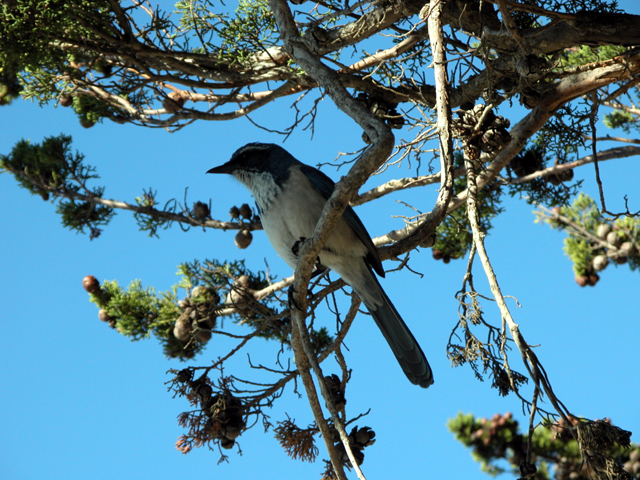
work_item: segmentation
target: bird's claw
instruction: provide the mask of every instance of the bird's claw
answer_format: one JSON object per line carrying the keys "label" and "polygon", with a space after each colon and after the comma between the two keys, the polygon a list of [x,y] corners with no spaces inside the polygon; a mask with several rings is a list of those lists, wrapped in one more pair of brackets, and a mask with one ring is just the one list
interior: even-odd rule
{"label": "bird's claw", "polygon": [[291,284],[287,292],[288,296],[288,300],[289,308],[296,307],[294,308],[301,311],[302,310],[299,306],[295,300],[294,296],[296,292],[295,291],[293,284]]}
{"label": "bird's claw", "polygon": [[[299,253],[301,245],[308,238],[304,237],[300,237],[293,245],[291,249],[292,252],[297,258]],[[317,270],[318,271],[323,272],[327,269],[320,262],[319,256],[315,258],[314,264]],[[311,277],[318,275],[320,273],[316,273]]]}
{"label": "bird's claw", "polygon": [[297,257],[298,257],[299,252],[301,244],[306,240],[306,237],[300,237],[293,245],[291,249],[293,254]]}
{"label": "bird's claw", "polygon": [[[291,309],[292,306],[301,311],[303,310],[297,303],[295,300],[294,296],[296,292],[292,283],[287,291],[289,308]],[[307,290],[307,298],[312,298],[313,294],[311,290]]]}

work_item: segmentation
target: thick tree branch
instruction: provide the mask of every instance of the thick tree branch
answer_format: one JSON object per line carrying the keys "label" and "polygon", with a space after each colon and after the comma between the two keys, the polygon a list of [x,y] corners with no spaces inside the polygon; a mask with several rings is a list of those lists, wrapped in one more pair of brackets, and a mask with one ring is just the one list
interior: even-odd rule
{"label": "thick tree branch", "polygon": [[420,17],[427,22],[429,36],[433,55],[436,93],[437,129],[439,135],[441,175],[441,186],[437,200],[432,210],[415,230],[392,246],[382,250],[382,255],[397,256],[416,247],[427,237],[434,234],[437,226],[447,213],[447,207],[452,197],[453,185],[453,144],[451,134],[451,110],[449,92],[449,82],[447,72],[447,65],[441,18],[445,2],[444,0],[435,2],[424,7],[420,13]]}
{"label": "thick tree branch", "polygon": [[[520,152],[528,139],[538,131],[561,105],[571,100],[594,90],[636,74],[640,71],[640,54],[636,53],[632,56],[617,57],[604,66],[594,70],[577,74],[560,81],[547,89],[540,104],[510,130],[511,140],[477,178],[478,189],[482,189],[488,183],[493,180],[512,158]],[[449,206],[449,211],[456,209],[466,200],[469,191],[465,190],[457,195]]]}
{"label": "thick tree branch", "polygon": [[[301,38],[288,5],[284,0],[270,0],[271,8],[276,18],[281,36],[287,50],[296,61],[326,92],[332,99],[336,105],[352,117],[367,133],[373,144],[354,165],[347,176],[338,183],[331,197],[327,202],[312,238],[304,242],[299,255],[299,259],[295,274],[294,291],[295,291],[292,312],[293,321],[298,327],[298,333],[303,337],[306,333],[305,321],[307,305],[306,291],[313,266],[322,246],[353,195],[366,180],[388,157],[393,147],[393,136],[387,126],[348,94],[340,82],[336,73],[321,63],[318,58],[311,53]],[[347,436],[342,427],[341,437],[354,469],[362,475],[351,451]],[[341,465],[336,462],[333,445],[323,433],[331,457],[331,461],[335,472],[340,476]],[[319,427],[323,428],[324,419],[319,417],[320,413],[314,411]],[[317,401],[309,386],[307,391],[313,404]],[[307,363],[308,359],[302,359],[301,350],[297,349],[296,358]],[[339,422],[335,427],[341,431]]]}
{"label": "thick tree branch", "polygon": [[[556,174],[562,171],[569,170],[577,167],[595,162],[596,158],[592,155],[588,155],[572,162],[557,165],[520,177],[504,181],[509,184],[517,184],[526,183],[537,178],[544,178],[548,176]],[[597,161],[599,162],[632,156],[640,155],[640,147],[620,147],[607,150],[597,153]]]}

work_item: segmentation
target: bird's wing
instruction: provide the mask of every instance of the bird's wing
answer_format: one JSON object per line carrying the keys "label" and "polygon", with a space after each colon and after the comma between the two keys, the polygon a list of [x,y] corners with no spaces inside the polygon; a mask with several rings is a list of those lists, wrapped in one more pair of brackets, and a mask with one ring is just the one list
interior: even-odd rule
{"label": "bird's wing", "polygon": [[[351,206],[347,206],[343,213],[343,217],[356,234],[357,236],[367,248],[367,254],[366,259],[370,266],[382,277],[386,276],[377,251],[365,227]],[[335,184],[329,177],[319,170],[308,165],[302,164],[299,169],[308,179],[314,188],[318,191],[328,200],[335,188]]]}

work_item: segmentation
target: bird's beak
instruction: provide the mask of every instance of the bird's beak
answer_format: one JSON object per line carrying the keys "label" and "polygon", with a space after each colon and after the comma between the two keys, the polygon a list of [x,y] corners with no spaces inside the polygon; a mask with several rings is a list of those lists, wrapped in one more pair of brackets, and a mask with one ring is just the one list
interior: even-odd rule
{"label": "bird's beak", "polygon": [[205,173],[212,174],[232,174],[233,168],[232,166],[227,163],[210,169]]}

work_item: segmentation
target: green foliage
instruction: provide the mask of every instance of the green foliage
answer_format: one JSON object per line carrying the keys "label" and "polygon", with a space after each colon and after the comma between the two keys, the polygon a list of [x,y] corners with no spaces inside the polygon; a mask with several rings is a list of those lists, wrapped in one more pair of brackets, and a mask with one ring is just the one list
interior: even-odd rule
{"label": "green foliage", "polygon": [[[222,309],[229,310],[229,306],[221,300],[227,299],[235,278],[246,274],[257,288],[265,288],[268,284],[263,273],[254,274],[244,267],[244,262],[221,263],[215,260],[208,260],[202,263],[198,261],[182,264],[178,268],[179,282],[168,291],[158,292],[152,287],[143,287],[139,280],[133,281],[126,290],[115,281],[105,281],[97,292],[90,294],[90,300],[101,309],[101,316],[113,326],[121,334],[135,341],[155,336],[161,342],[165,355],[172,358],[188,359],[202,351],[210,336],[199,333],[213,330],[216,325],[217,312]],[[238,309],[234,311],[235,321],[256,329],[265,323],[265,318],[252,310]],[[184,338],[176,338],[176,323],[181,319],[188,320],[189,326]],[[267,335],[267,330],[258,335],[265,338],[275,338],[283,342],[283,333]],[[185,289],[188,295],[180,301],[178,297],[178,289]],[[268,308],[261,313],[273,313]]]}
{"label": "green foliage", "polygon": [[632,113],[620,110],[614,110],[613,112],[605,114],[604,120],[603,121],[607,127],[612,129],[621,128],[625,133],[630,133],[632,129],[640,130],[640,125],[637,118]]}
{"label": "green foliage", "polygon": [[150,287],[144,289],[139,280],[134,280],[126,290],[122,289],[116,281],[106,281],[102,284],[103,296],[109,299],[105,302],[101,302],[107,313],[111,317],[117,319],[117,326],[120,333],[125,336],[129,337],[134,341],[149,337],[150,329],[156,326],[155,322],[158,312],[159,302],[154,289]]}
{"label": "green foliage", "polygon": [[262,52],[270,46],[275,45],[278,38],[275,23],[275,19],[271,11],[267,0],[259,0],[255,1],[243,0],[239,1],[233,18],[226,14],[213,12],[217,7],[212,1],[183,0],[176,3],[175,7],[177,12],[181,15],[179,25],[185,31],[194,31],[204,43],[202,47],[193,50],[198,53],[212,53],[219,59],[232,64],[236,62],[243,64],[253,55]]}
{"label": "green foliage", "polygon": [[310,339],[313,350],[316,355],[320,355],[323,350],[328,347],[333,343],[334,339],[329,333],[325,327],[321,327],[319,330],[313,329],[310,332]]}
{"label": "green foliage", "polygon": [[[265,288],[270,284],[264,272],[253,273],[245,267],[244,261],[222,262],[215,260],[195,261],[178,265],[179,282],[163,293],[151,287],[144,288],[140,280],[133,281],[126,290],[115,281],[105,281],[98,290],[90,294],[90,300],[100,308],[100,318],[107,322],[122,335],[136,341],[155,336],[160,342],[166,357],[184,360],[192,358],[203,350],[205,345],[211,338],[211,333],[221,333],[217,319],[219,315],[231,315],[234,323],[250,330],[245,338],[255,337],[270,340],[289,346],[291,326],[287,310],[281,315],[274,309],[278,304],[273,297],[258,301],[252,293]],[[320,353],[335,340],[325,328],[313,329],[309,331],[314,351]],[[177,292],[182,289],[188,293],[180,300]]]}
{"label": "green foliage", "polygon": [[472,456],[474,460],[480,463],[482,471],[494,476],[507,471],[503,467],[499,466],[497,460],[506,458],[514,465],[518,465],[522,459],[514,456],[523,449],[524,438],[518,434],[518,422],[513,419],[510,413],[501,416],[497,414],[491,422],[486,419],[477,419],[470,413],[465,415],[460,412],[455,418],[449,420],[447,424],[449,431],[453,433],[456,439],[464,445],[472,448]]}
{"label": "green foliage", "polygon": [[180,15],[179,25],[181,29],[188,31],[194,29],[201,35],[205,35],[216,31],[215,25],[226,20],[226,15],[213,13],[212,11],[215,7],[214,2],[207,0],[202,1],[198,0],[181,0],[176,2],[174,7],[176,12]]}
{"label": "green foliage", "polygon": [[[472,458],[480,464],[482,471],[494,476],[505,473],[511,473],[519,476],[519,465],[527,459],[528,434],[520,431],[519,424],[508,411],[505,415],[496,414],[491,418],[477,418],[472,414],[459,413],[455,418],[449,420],[447,427],[464,446],[472,449]],[[576,439],[575,427],[581,422],[585,424],[585,420],[569,417],[571,426],[561,419],[558,423],[547,421],[545,425],[535,428],[531,440],[531,462],[537,466],[536,479],[574,480],[588,480],[592,478],[593,470],[589,469],[582,457],[580,447]],[[632,444],[630,449],[620,445],[607,445],[602,441],[603,450],[628,471],[636,474],[632,478],[640,478],[640,445]],[[601,431],[617,428],[610,425],[609,420],[595,422]]]}
{"label": "green foliage", "polygon": [[[589,64],[608,60],[617,56],[623,55],[628,49],[623,46],[605,45],[597,47],[592,47],[584,45],[580,47],[566,50],[560,58],[560,65],[563,67],[578,67]],[[638,119],[630,112],[618,109],[616,109],[611,112],[605,113],[603,121],[607,127],[612,129],[621,128],[625,133],[630,133],[632,129],[639,130]]]}
{"label": "green foliage", "polygon": [[573,67],[585,65],[591,63],[608,60],[622,54],[626,51],[626,47],[620,46],[606,45],[593,48],[584,44],[583,46],[567,50],[560,59],[561,65],[566,66]]}
{"label": "green foliage", "polygon": [[[63,135],[45,138],[42,144],[33,144],[27,140],[21,140],[13,148],[9,155],[0,155],[0,167],[12,174],[21,186],[33,194],[40,195],[46,202],[52,194],[58,202],[56,212],[61,215],[63,226],[79,232],[89,231],[91,239],[98,237],[102,231],[100,227],[107,225],[114,214],[113,209],[84,199],[90,197],[102,198],[104,191],[103,187],[88,188],[86,184],[89,180],[99,178],[94,167],[83,164],[84,155],[71,152],[71,137]],[[82,199],[77,199],[76,194],[82,194]]]}
{"label": "green foliage", "polygon": [[265,288],[269,285],[270,281],[263,272],[254,273],[247,269],[243,260],[238,260],[231,262],[221,262],[215,260],[206,260],[202,262],[197,260],[179,265],[177,274],[181,276],[179,287],[189,289],[199,285],[204,285],[217,290],[229,288],[234,279],[238,278],[243,275],[249,276],[252,284],[252,288],[259,290]]}
{"label": "green foliage", "polygon": [[66,70],[71,74],[73,70],[69,63],[69,54],[61,46],[61,39],[66,39],[75,44],[86,44],[88,40],[97,40],[100,35],[110,35],[114,33],[106,26],[114,19],[108,0],[82,0],[71,2],[60,0],[18,0],[11,2],[5,2],[0,11],[0,65],[12,65],[15,70],[22,72],[21,79],[24,83],[38,83],[39,89],[29,91],[30,95],[41,94],[50,98],[56,89],[54,83],[48,83],[51,73]]}
{"label": "green foliage", "polygon": [[20,85],[18,75],[17,77],[18,72],[12,65],[2,60],[2,56],[0,53],[0,106],[8,105],[15,99],[19,97],[23,87]]}
{"label": "green foliage", "polygon": [[[154,207],[158,204],[156,198],[157,192],[150,188],[147,190],[143,190],[143,195],[135,198],[137,205],[144,208],[147,212],[137,212],[133,214],[140,230],[148,232],[148,235],[152,237],[158,237],[158,230],[161,229],[167,230],[174,222],[163,216],[159,215],[159,211]],[[165,203],[163,211],[170,213],[176,213],[177,207],[176,200],[172,199]]]}
{"label": "green foliage", "polygon": [[260,53],[269,47],[275,45],[278,38],[274,15],[272,13],[267,0],[239,0],[235,18],[230,21],[220,30],[219,34],[222,39],[221,56],[238,60],[243,63],[250,54]]}
{"label": "green foliage", "polygon": [[[63,199],[58,202],[56,211],[61,217],[63,226],[80,233],[85,233],[85,230],[89,230],[91,239],[97,238],[101,234],[102,230],[98,226],[106,226],[115,214],[112,208],[87,201],[77,201],[73,199]],[[104,189],[99,189],[95,190],[96,196],[100,197]]]}
{"label": "green foliage", "polygon": [[26,189],[31,193],[41,195],[44,200],[48,200],[50,189],[57,190],[64,185],[70,172],[74,165],[79,165],[83,158],[81,154],[72,155],[70,151],[71,140],[70,136],[61,135],[57,137],[48,137],[40,144],[33,144],[28,140],[20,140],[12,149],[10,155],[0,155],[0,166],[14,175],[20,186]]}
{"label": "green foliage", "polygon": [[[563,207],[560,211],[562,215],[566,217],[572,222],[590,232],[595,232],[596,228],[603,220],[597,207],[593,199],[584,193],[580,193],[571,206]],[[569,231],[569,235],[565,240],[565,245],[564,250],[568,257],[572,260],[575,275],[583,275],[587,273],[591,270],[591,265],[594,255],[589,241],[581,235],[574,235]],[[554,228],[562,228],[563,224],[551,221],[547,221]]]}
{"label": "green foliage", "polygon": [[[566,104],[560,108],[553,115],[537,133],[535,137],[523,150],[520,154],[513,158],[509,164],[510,169],[517,177],[522,177],[556,164],[561,165],[575,161],[585,146],[585,138],[591,134],[591,107]],[[510,184],[508,190],[510,196],[522,196],[528,203],[551,206],[565,206],[578,192],[583,181],[573,181],[573,170],[565,170],[562,174],[533,179],[527,182]]]}
{"label": "green foliage", "polygon": [[586,275],[592,270],[591,266],[594,256],[589,243],[582,239],[569,236],[565,240],[564,252],[570,259],[573,263],[573,270],[576,276]]}
{"label": "green foliage", "polygon": [[[439,258],[446,262],[450,259],[455,259],[464,257],[470,249],[473,241],[466,208],[459,208],[450,213],[436,229],[436,240],[433,246],[434,257]],[[489,186],[478,193],[478,211],[480,218],[480,225],[483,232],[487,232],[492,228],[491,220],[504,210],[499,206],[501,200],[501,189],[497,183]],[[453,191],[454,196],[467,188],[466,175],[454,179]],[[464,161],[462,154],[455,154],[454,159],[454,165],[458,167],[463,165]]]}
{"label": "green foliage", "polygon": [[541,149],[547,155],[552,155],[557,158],[559,164],[565,163],[576,156],[585,145],[585,138],[590,132],[591,109],[587,106],[581,107],[567,104],[554,113],[554,114],[539,131],[535,137],[534,144]]}
{"label": "green foliage", "polygon": [[584,193],[580,193],[571,206],[565,206],[550,212],[543,208],[535,212],[538,222],[544,221],[553,228],[565,231],[569,235],[565,240],[564,251],[573,263],[573,269],[576,277],[590,277],[588,284],[593,286],[600,279],[596,272],[604,269],[610,262],[616,265],[627,264],[632,270],[636,270],[640,265],[640,259],[638,253],[640,242],[640,219],[632,216],[623,216],[613,220],[603,217],[593,199]]}
{"label": "green foliage", "polygon": [[81,123],[84,127],[89,127],[100,121],[104,117],[109,117],[118,112],[118,111],[108,104],[92,96],[78,94],[73,97],[73,110],[77,113]]}

